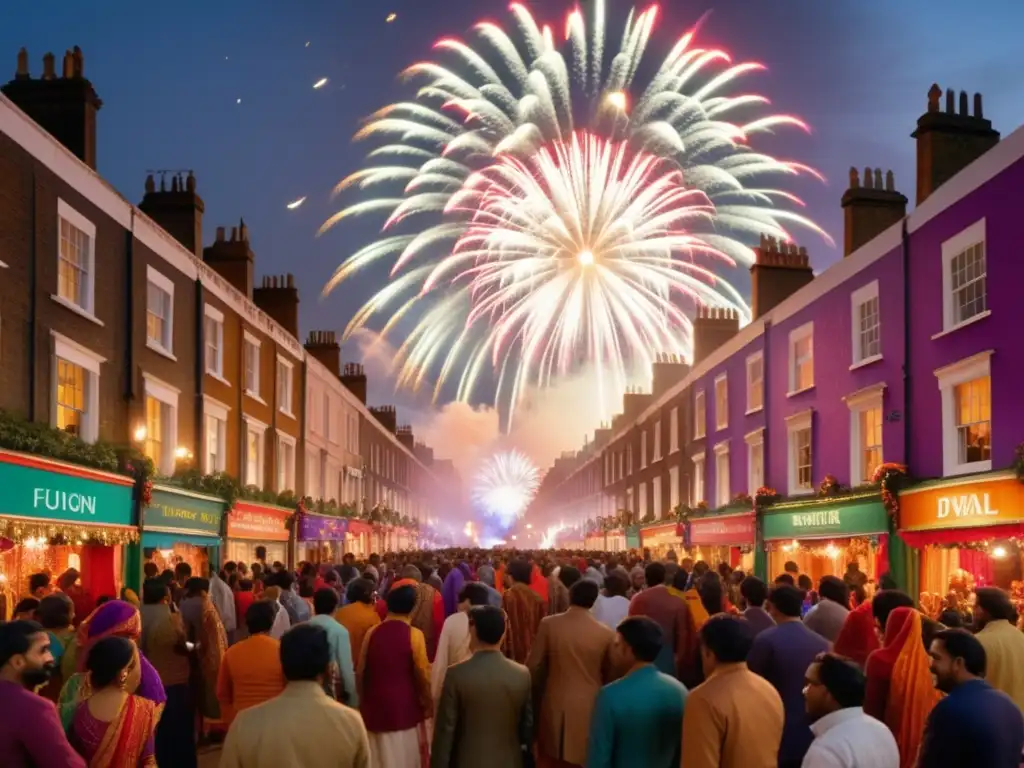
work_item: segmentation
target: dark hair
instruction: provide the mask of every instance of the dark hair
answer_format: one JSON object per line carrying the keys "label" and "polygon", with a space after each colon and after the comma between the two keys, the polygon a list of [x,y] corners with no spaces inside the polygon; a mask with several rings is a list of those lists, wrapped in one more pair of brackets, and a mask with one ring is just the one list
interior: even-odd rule
{"label": "dark hair", "polygon": [[963,626],[963,617],[958,611],[951,609],[946,609],[939,615],[939,623],[948,628],[959,628]]}
{"label": "dark hair", "polygon": [[759,578],[755,576],[748,576],[740,583],[740,594],[749,606],[758,607],[762,607],[768,595],[768,589],[765,583]]}
{"label": "dark hair", "polygon": [[793,561],[786,561],[784,564],[784,572],[789,573],[795,574],[799,573],[799,567],[797,563]]}
{"label": "dark hair", "polygon": [[714,655],[718,662],[726,664],[746,661],[755,637],[755,632],[749,622],[741,618],[726,614],[719,614],[709,618],[702,626],[699,633],[702,643],[706,649]]}
{"label": "dark hair", "polygon": [[348,604],[359,603],[371,604],[373,599],[373,594],[375,590],[375,585],[371,580],[363,578],[357,578],[349,582],[346,591],[346,596]]}
{"label": "dark hair", "polygon": [[147,561],[144,565],[144,575],[146,579],[156,578],[159,573],[159,568],[155,562]]}
{"label": "dark hair", "polygon": [[574,584],[580,580],[582,576],[579,570],[575,566],[567,565],[560,568],[558,576],[559,581],[567,588],[571,588]]}
{"label": "dark hair", "polygon": [[257,560],[265,560],[267,553],[266,547],[262,545],[259,545],[255,547],[254,553]]}
{"label": "dark hair", "polygon": [[314,610],[316,615],[332,614],[337,609],[339,601],[339,596],[333,588],[325,587],[316,591],[313,597]]}
{"label": "dark hair", "polygon": [[898,590],[898,585],[894,577],[888,572],[887,572],[881,576],[879,580],[879,585],[882,590]]}
{"label": "dark hair", "polygon": [[610,596],[620,596],[625,597],[630,587],[629,580],[618,571],[613,571],[604,578],[604,586]]}
{"label": "dark hair", "polygon": [[44,572],[31,574],[29,581],[30,592],[34,593],[38,589],[48,587],[51,580],[50,575]]}
{"label": "dark hair", "polygon": [[46,629],[63,629],[71,625],[73,614],[73,603],[67,595],[61,593],[46,596],[39,603],[37,614],[39,623]]}
{"label": "dark hair", "polygon": [[270,632],[274,624],[277,610],[281,610],[273,602],[266,600],[254,601],[246,610],[244,620],[250,635]]}
{"label": "dark hair", "polygon": [[30,612],[34,614],[38,611],[40,603],[39,599],[32,597],[27,597],[19,601],[14,608],[13,614],[26,613]]}
{"label": "dark hair", "polygon": [[506,628],[506,622],[504,612],[495,606],[483,605],[471,608],[468,617],[471,626],[475,627],[477,636],[480,641],[488,645],[495,645],[499,643]]}
{"label": "dark hair", "polygon": [[685,591],[687,587],[689,579],[689,575],[686,570],[680,567],[676,569],[676,572],[672,575],[671,586],[674,588],[681,591]]}
{"label": "dark hair", "polygon": [[330,662],[330,646],[326,630],[315,624],[303,623],[297,625],[286,632],[280,640],[280,659],[285,678],[290,681],[311,681],[325,673]]}
{"label": "dark hair", "polygon": [[821,597],[837,603],[845,607],[849,607],[849,587],[843,580],[835,576],[827,575],[821,578],[819,582],[818,592]]}
{"label": "dark hair", "polygon": [[872,613],[884,632],[889,615],[894,609],[902,607],[914,608],[914,601],[910,596],[898,590],[881,590],[875,594],[871,602]]}
{"label": "dark hair", "polygon": [[314,597],[315,591],[314,584],[315,582],[311,578],[305,577],[300,580],[298,592],[299,596],[303,598],[310,598]]}
{"label": "dark hair", "polygon": [[584,608],[588,610],[591,609],[596,601],[600,591],[599,585],[594,581],[587,579],[582,579],[573,584],[569,591],[570,603],[571,606]]}
{"label": "dark hair", "polygon": [[237,563],[234,561],[229,561],[224,564],[223,569],[226,573],[230,574],[235,572],[238,567]]}
{"label": "dark hair", "polygon": [[804,593],[796,587],[784,584],[775,586],[769,593],[767,601],[784,616],[797,619],[801,616],[804,597]]}
{"label": "dark hair", "polygon": [[193,577],[188,579],[185,585],[186,596],[193,596],[198,594],[201,592],[209,592],[210,586],[209,580],[201,577]]}
{"label": "dark hair", "polygon": [[718,572],[710,571],[701,576],[697,586],[698,593],[702,606],[709,615],[714,615],[723,612],[724,591],[721,579]]}
{"label": "dark hair", "polygon": [[774,581],[774,585],[781,585],[796,586],[796,581],[794,577],[789,573],[784,573],[777,576]]}
{"label": "dark hair", "polygon": [[468,582],[461,589],[458,596],[458,602],[461,603],[468,600],[471,606],[480,606],[487,605],[489,601],[489,592],[486,586],[479,582]]}
{"label": "dark hair", "polygon": [[659,562],[651,562],[645,568],[645,581],[648,587],[654,587],[663,584],[665,580],[666,570],[664,565]]}
{"label": "dark hair", "polygon": [[1018,616],[1008,595],[1005,591],[996,587],[982,587],[975,590],[976,607],[983,610],[994,620],[1006,620],[1012,624],[1016,624]]}
{"label": "dark hair", "polygon": [[253,579],[242,578],[237,583],[238,590],[242,592],[249,592],[253,590],[254,584]]}
{"label": "dark hair", "polygon": [[32,646],[32,638],[36,635],[45,633],[45,629],[38,622],[27,620],[18,620],[0,624],[0,668],[6,665],[11,658],[16,655],[26,654]]}
{"label": "dark hair", "polygon": [[809,575],[805,574],[798,574],[796,585],[805,592],[813,590],[813,583]]}
{"label": "dark hair", "polygon": [[620,621],[616,629],[623,640],[630,648],[639,662],[651,663],[656,659],[662,648],[664,641],[664,633],[659,624],[650,618],[642,616],[632,616]]}
{"label": "dark hair", "polygon": [[93,690],[98,690],[106,687],[118,679],[119,675],[129,664],[132,660],[135,652],[135,646],[133,642],[125,638],[113,636],[100,639],[89,651],[86,662],[86,667],[90,675],[89,681]]}
{"label": "dark hair", "polygon": [[967,672],[976,677],[984,677],[987,669],[987,658],[985,648],[977,638],[965,629],[956,628],[941,631],[935,634],[933,641],[941,641],[946,651],[953,659],[962,658]]}
{"label": "dark hair", "polygon": [[156,578],[150,578],[143,582],[142,592],[143,602],[146,605],[152,605],[161,603],[168,595],[169,589],[166,583],[162,579]]}
{"label": "dark hair", "polygon": [[281,587],[282,591],[287,591],[291,589],[295,580],[291,573],[286,571],[282,571],[276,574],[274,582],[277,586]]}
{"label": "dark hair", "polygon": [[814,662],[818,664],[819,681],[842,708],[859,707],[863,705],[865,693],[866,681],[865,675],[857,664],[846,658],[833,653],[822,653],[817,656]]}
{"label": "dark hair", "polygon": [[175,575],[173,570],[169,569],[164,569],[158,577],[161,580],[169,587],[174,583],[175,579]]}
{"label": "dark hair", "polygon": [[391,589],[388,593],[386,600],[388,612],[398,615],[403,616],[411,614],[415,608],[417,597],[417,591],[415,587],[409,586],[402,586],[395,589]]}
{"label": "dark hair", "polygon": [[186,562],[178,562],[174,568],[174,574],[178,580],[191,578],[192,573],[192,567]]}
{"label": "dark hair", "polygon": [[529,561],[523,558],[516,558],[511,561],[508,566],[507,571],[514,581],[523,584],[529,584],[532,576],[532,567]]}

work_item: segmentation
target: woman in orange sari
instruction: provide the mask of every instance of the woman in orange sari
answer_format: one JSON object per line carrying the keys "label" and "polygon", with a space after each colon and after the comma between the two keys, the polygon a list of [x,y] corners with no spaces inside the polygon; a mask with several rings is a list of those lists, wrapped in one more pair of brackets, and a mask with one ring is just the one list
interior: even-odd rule
{"label": "woman in orange sari", "polygon": [[913,608],[901,607],[892,611],[887,619],[883,646],[868,656],[865,669],[867,681],[864,709],[866,713],[885,723],[893,734],[899,747],[901,768],[912,768],[916,761],[927,719],[940,696],[933,683],[929,657],[924,648],[922,637],[922,615]]}
{"label": "woman in orange sari", "polygon": [[112,636],[99,641],[90,651],[87,663],[90,695],[76,708],[69,739],[91,768],[155,768],[154,736],[158,717],[157,705],[151,700],[135,694],[141,680],[141,664],[137,645],[124,638]]}

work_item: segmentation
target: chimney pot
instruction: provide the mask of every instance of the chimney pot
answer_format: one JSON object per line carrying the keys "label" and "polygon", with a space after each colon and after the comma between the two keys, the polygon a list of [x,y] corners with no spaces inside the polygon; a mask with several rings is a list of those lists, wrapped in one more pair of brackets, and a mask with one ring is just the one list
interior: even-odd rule
{"label": "chimney pot", "polygon": [[942,91],[938,84],[933,84],[928,92],[928,101],[927,112],[938,112],[940,107],[940,100],[942,93]]}
{"label": "chimney pot", "polygon": [[28,54],[26,47],[21,47],[17,56],[17,60],[16,79],[29,79],[30,77]]}
{"label": "chimney pot", "polygon": [[949,114],[955,114],[955,93],[953,89],[949,88],[946,92],[946,112]]}
{"label": "chimney pot", "polygon": [[874,188],[879,190],[883,189],[882,173],[880,168],[876,168],[874,171]]}
{"label": "chimney pot", "polygon": [[870,167],[865,167],[864,172],[864,187],[869,189],[873,187],[873,176],[872,171]]}
{"label": "chimney pot", "polygon": [[192,171],[189,171],[186,181],[186,187],[187,191],[194,194],[196,191],[196,180]]}
{"label": "chimney pot", "polygon": [[172,181],[171,190],[173,194],[179,191],[179,183],[178,176],[176,175],[172,177]]}
{"label": "chimney pot", "polygon": [[856,168],[851,166],[849,173],[849,189],[855,189],[860,187],[858,172]]}
{"label": "chimney pot", "polygon": [[152,174],[148,174],[146,178],[145,185],[145,190],[146,194],[151,194],[155,193],[155,183],[154,178]]}
{"label": "chimney pot", "polygon": [[895,192],[894,175],[893,170],[888,170],[886,174],[886,191]]}
{"label": "chimney pot", "polygon": [[77,78],[84,78],[84,58],[80,47],[76,45],[72,48],[73,68],[73,75]]}
{"label": "chimney pot", "polygon": [[968,105],[968,96],[967,92],[962,90],[959,96],[959,114],[966,117],[969,116]]}
{"label": "chimney pot", "polygon": [[238,239],[238,228],[234,225],[231,230],[230,242],[236,242]]}
{"label": "chimney pot", "polygon": [[215,238],[217,242],[223,242],[225,239],[225,227],[219,225],[216,229],[216,234]]}
{"label": "chimney pot", "polygon": [[51,80],[55,79],[55,58],[53,52],[47,52],[43,58],[43,80]]}
{"label": "chimney pot", "polygon": [[62,62],[62,77],[65,79],[69,79],[73,77],[74,69],[71,50],[66,50]]}

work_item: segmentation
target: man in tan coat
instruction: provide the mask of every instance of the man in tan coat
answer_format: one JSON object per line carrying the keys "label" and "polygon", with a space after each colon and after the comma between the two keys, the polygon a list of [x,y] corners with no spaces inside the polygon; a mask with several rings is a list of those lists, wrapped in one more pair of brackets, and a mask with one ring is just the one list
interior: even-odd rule
{"label": "man in tan coat", "polygon": [[570,590],[570,608],[564,613],[543,618],[527,664],[533,677],[534,704],[537,715],[538,768],[560,768],[585,765],[591,717],[594,704],[601,687],[612,679],[611,649],[615,638],[615,632],[594,618],[590,611],[598,597],[599,587],[594,581],[583,579],[575,583]]}

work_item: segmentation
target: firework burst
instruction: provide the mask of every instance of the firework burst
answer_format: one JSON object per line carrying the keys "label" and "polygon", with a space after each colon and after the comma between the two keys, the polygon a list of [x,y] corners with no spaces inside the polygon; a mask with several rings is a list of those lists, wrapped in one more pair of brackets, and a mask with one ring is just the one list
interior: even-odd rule
{"label": "firework burst", "polygon": [[507,528],[524,513],[539,487],[540,477],[538,470],[524,453],[517,450],[493,455],[480,467],[474,478],[472,492],[474,501],[486,515],[497,519],[502,526]]}
{"label": "firework burst", "polygon": [[335,191],[357,188],[372,195],[344,208],[324,223],[323,231],[352,216],[386,214],[382,237],[357,251],[339,267],[324,292],[377,261],[391,264],[390,279],[351,319],[348,334],[383,319],[382,338],[402,327],[406,332],[396,358],[399,385],[417,389],[433,377],[435,399],[447,381],[458,380],[457,399],[470,400],[485,373],[497,381],[495,400],[509,405],[509,417],[530,386],[543,387],[588,363],[597,369],[596,390],[623,389],[633,364],[646,368],[662,352],[690,356],[693,332],[688,313],[698,304],[728,308],[749,320],[749,306],[722,275],[724,269],[752,263],[751,243],[762,233],[789,241],[788,224],[821,230],[790,208],[804,205],[797,197],[772,185],[771,179],[815,171],[753,150],[751,136],[787,126],[807,130],[803,121],[785,114],[757,114],[769,101],[762,96],[730,92],[740,78],[764,67],[755,63],[736,63],[723,51],[699,47],[693,29],[680,38],[647,84],[635,80],[658,14],[657,5],[628,16],[620,46],[607,57],[604,0],[596,0],[589,27],[581,11],[568,15],[563,54],[550,27],[540,26],[524,5],[512,4],[514,35],[487,21],[474,27],[474,44],[447,38],[436,43],[439,60],[414,64],[404,74],[421,84],[415,99],[383,108],[370,117],[356,138],[380,140],[367,166],[344,179]]}

